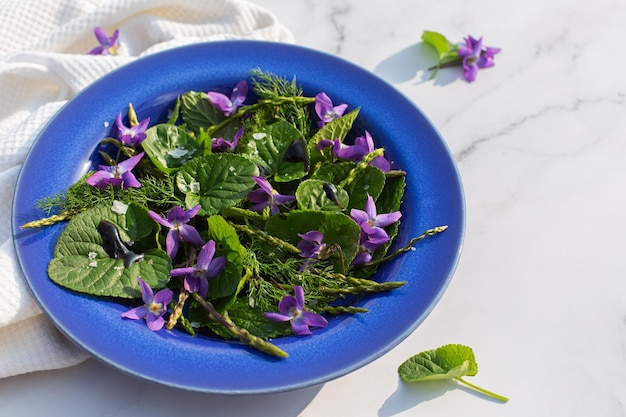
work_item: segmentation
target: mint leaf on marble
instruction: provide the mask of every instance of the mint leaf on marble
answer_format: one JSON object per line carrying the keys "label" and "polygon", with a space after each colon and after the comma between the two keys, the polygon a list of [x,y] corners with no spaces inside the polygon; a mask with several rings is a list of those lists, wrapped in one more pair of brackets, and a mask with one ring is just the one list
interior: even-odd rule
{"label": "mint leaf on marble", "polygon": [[472,348],[458,344],[450,344],[435,349],[424,351],[413,356],[400,365],[398,369],[398,373],[403,381],[408,383],[433,380],[454,379],[486,395],[504,402],[508,402],[508,398],[484,389],[465,381],[462,377],[476,375],[478,371],[478,366]]}

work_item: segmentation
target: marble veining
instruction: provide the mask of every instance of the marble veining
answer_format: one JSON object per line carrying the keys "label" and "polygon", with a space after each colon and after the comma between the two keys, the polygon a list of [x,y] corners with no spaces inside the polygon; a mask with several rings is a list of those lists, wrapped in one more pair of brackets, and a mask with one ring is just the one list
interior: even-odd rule
{"label": "marble veining", "polygon": [[[134,380],[92,360],[75,367],[0,380],[0,415],[36,415],[53,409],[71,416],[89,409],[91,414],[124,417],[140,414],[163,415],[184,412],[186,416],[234,416],[249,415],[273,417],[357,416],[364,417],[452,416],[511,417],[614,417],[626,415],[626,220],[626,84],[623,42],[626,37],[626,3],[622,0],[530,0],[523,2],[477,0],[473,2],[410,0],[303,0],[250,0],[270,10],[294,35],[296,44],[341,56],[386,80],[420,107],[442,134],[457,163],[464,187],[467,210],[467,228],[461,261],[448,290],[426,321],[395,349],[365,367],[326,384],[294,392],[264,396],[236,397],[180,392]],[[411,385],[403,384],[396,375],[397,366],[412,354],[448,343],[462,343],[474,347],[480,372],[470,381],[512,398],[506,405],[491,401],[450,381]],[[467,84],[457,70],[444,69],[431,81],[429,70],[435,53],[419,40],[423,30],[436,30],[459,42],[466,35],[484,36],[486,45],[503,48],[493,68],[481,70],[475,83]]]}

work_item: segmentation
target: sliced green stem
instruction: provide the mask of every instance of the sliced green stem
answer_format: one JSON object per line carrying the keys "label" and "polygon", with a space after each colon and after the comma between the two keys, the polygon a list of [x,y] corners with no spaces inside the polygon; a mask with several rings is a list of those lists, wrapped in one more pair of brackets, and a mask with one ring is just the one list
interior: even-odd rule
{"label": "sliced green stem", "polygon": [[454,379],[480,392],[490,397],[494,398],[503,402],[508,402],[509,398],[506,397],[480,387],[470,383],[460,377],[459,377],[454,378]]}

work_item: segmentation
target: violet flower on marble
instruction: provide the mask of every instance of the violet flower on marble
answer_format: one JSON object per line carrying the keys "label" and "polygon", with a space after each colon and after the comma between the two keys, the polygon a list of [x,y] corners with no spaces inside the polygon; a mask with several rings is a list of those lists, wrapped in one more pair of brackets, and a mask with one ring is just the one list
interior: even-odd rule
{"label": "violet flower on marble", "polygon": [[242,80],[236,85],[231,94],[230,98],[223,94],[218,92],[208,92],[209,99],[213,105],[227,117],[231,116],[238,108],[242,106],[246,98],[248,90],[248,85],[246,81]]}
{"label": "violet flower on marble", "polygon": [[132,169],[137,165],[144,154],[144,151],[115,165],[111,166],[99,165],[99,170],[90,176],[86,181],[89,184],[100,189],[104,189],[110,185],[115,186],[120,186],[124,189],[131,188],[131,187],[136,188],[142,187],[140,183],[132,173]]}
{"label": "violet flower on marble", "polygon": [[116,29],[111,37],[100,27],[96,27],[94,30],[94,34],[100,45],[87,53],[90,55],[117,55],[118,39],[120,30]]}
{"label": "violet flower on marble", "polygon": [[342,104],[334,106],[330,98],[323,91],[315,96],[315,110],[320,120],[318,123],[318,127],[322,127],[326,124],[342,116],[347,108],[347,104]]}
{"label": "violet flower on marble", "polygon": [[133,147],[140,144],[146,137],[146,130],[150,121],[150,117],[145,119],[136,125],[131,127],[125,126],[122,121],[122,114],[118,113],[115,124],[119,132],[119,139],[122,144]]}
{"label": "violet flower on marble", "polygon": [[279,312],[265,312],[264,314],[267,319],[278,322],[291,321],[292,330],[294,334],[303,336],[312,334],[309,327],[313,327],[324,328],[329,324],[325,318],[318,314],[305,310],[305,300],[303,288],[297,285],[294,288],[294,296],[288,295],[282,298],[278,305]]}
{"label": "violet flower on marble", "polygon": [[244,129],[242,126],[235,134],[232,141],[228,141],[221,137],[217,138],[211,138],[211,148],[212,152],[233,152],[236,148],[239,141],[243,135]]}
{"label": "violet flower on marble", "polygon": [[193,293],[197,292],[202,298],[206,298],[208,293],[208,278],[216,277],[226,265],[227,261],[226,256],[214,257],[216,244],[214,240],[209,240],[201,249],[197,260],[196,267],[191,267],[175,268],[170,271],[170,276],[184,276],[184,287],[188,292]]}
{"label": "violet flower on marble", "polygon": [[158,331],[164,326],[165,322],[163,316],[167,311],[167,306],[173,298],[173,293],[168,287],[161,290],[154,294],[152,289],[142,278],[137,276],[141,291],[143,305],[122,313],[122,317],[134,320],[145,319],[148,328],[152,331]]}
{"label": "violet flower on marble", "polygon": [[185,210],[178,206],[173,207],[169,212],[166,219],[150,209],[149,216],[155,221],[165,227],[169,228],[166,238],[166,251],[170,258],[174,258],[178,251],[180,242],[187,242],[198,246],[202,246],[204,242],[199,233],[195,228],[187,223],[201,210],[201,205],[197,205],[189,210]]}
{"label": "violet flower on marble", "polygon": [[266,178],[258,176],[252,176],[252,178],[260,188],[250,191],[247,197],[249,201],[254,204],[249,209],[253,211],[261,211],[269,206],[272,215],[278,214],[280,211],[280,206],[292,201],[295,200],[295,196],[284,195],[280,194],[274,189]]}
{"label": "violet flower on marble", "polygon": [[501,51],[501,48],[483,47],[482,44],[482,38],[476,39],[469,35],[465,39],[464,37],[465,45],[459,47],[457,52],[459,57],[462,58],[462,63],[464,70],[464,77],[469,82],[473,82],[476,78],[479,69],[486,68],[494,66],[494,55]]}

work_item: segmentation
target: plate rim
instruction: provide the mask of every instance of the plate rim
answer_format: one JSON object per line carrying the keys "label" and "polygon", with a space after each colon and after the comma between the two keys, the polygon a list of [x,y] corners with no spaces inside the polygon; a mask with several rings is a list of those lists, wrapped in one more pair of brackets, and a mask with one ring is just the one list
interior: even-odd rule
{"label": "plate rim", "polygon": [[[295,45],[260,41],[231,40],[227,41],[208,42],[183,46],[146,56],[124,65],[111,72],[83,89],[61,107],[39,132],[20,169],[16,185],[12,209],[12,225],[15,249],[20,269],[23,273],[30,291],[44,313],[63,334],[93,357],[127,374],[164,385],[192,391],[227,394],[261,394],[294,390],[326,382],[349,373],[371,362],[390,350],[411,334],[433,310],[445,292],[455,272],[461,253],[465,231],[465,205],[463,189],[460,174],[445,141],[434,125],[426,116],[420,108],[392,85],[387,83],[374,74],[342,58],[319,51]],[[456,181],[459,190],[460,218],[458,222],[460,229],[454,255],[437,293],[433,296],[429,305],[415,322],[408,326],[382,349],[368,355],[361,360],[335,371],[309,378],[297,383],[267,388],[250,388],[238,390],[204,386],[196,386],[158,381],[141,373],[112,362],[106,356],[83,343],[63,323],[59,323],[48,307],[46,301],[36,289],[26,271],[19,236],[21,232],[16,214],[20,193],[19,188],[24,187],[23,176],[32,163],[33,151],[51,126],[72,104],[80,101],[88,92],[105,84],[116,77],[147,63],[153,63],[171,56],[204,48],[213,49],[227,46],[244,51],[258,49],[287,52],[318,57],[326,63],[340,64],[345,68],[365,73],[369,77],[376,79],[386,87],[405,99],[430,127],[449,157],[452,169],[449,173]],[[353,106],[360,103],[352,103]]]}

